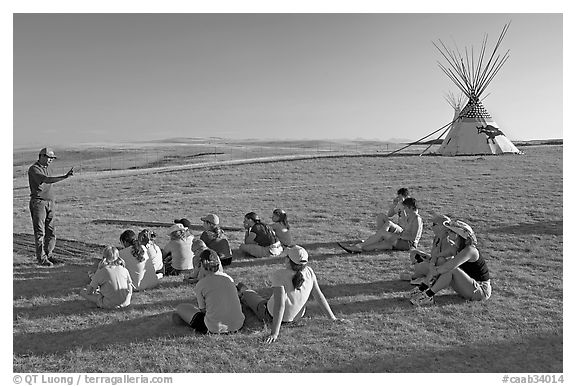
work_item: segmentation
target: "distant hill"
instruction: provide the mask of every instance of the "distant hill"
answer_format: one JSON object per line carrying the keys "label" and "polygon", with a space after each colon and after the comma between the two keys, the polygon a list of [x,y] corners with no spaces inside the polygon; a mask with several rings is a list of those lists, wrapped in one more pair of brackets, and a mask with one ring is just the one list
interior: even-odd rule
{"label": "distant hill", "polygon": [[[511,141],[517,146],[528,146],[551,145],[563,145],[563,139],[548,139],[546,140],[539,140],[517,141]],[[440,145],[443,141],[443,139],[436,139],[427,141],[421,143],[425,145],[435,144]]]}
{"label": "distant hill", "polygon": [[513,143],[517,146],[528,146],[549,145],[563,145],[563,139],[549,139],[545,140],[540,140],[518,141],[513,141]]}

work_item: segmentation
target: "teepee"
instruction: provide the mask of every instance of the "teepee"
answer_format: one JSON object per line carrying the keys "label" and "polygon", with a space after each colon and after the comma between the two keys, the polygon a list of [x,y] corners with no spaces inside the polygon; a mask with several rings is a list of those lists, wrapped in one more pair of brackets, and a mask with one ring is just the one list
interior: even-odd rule
{"label": "teepee", "polygon": [[481,97],[490,83],[510,56],[508,50],[502,57],[497,52],[510,24],[506,23],[489,58],[485,62],[486,56],[487,35],[485,36],[478,56],[475,60],[473,48],[465,48],[463,55],[456,47],[455,51],[448,48],[443,42],[439,40],[439,45],[432,43],[447,61],[447,65],[438,62],[439,66],[448,77],[468,99],[467,104],[455,115],[448,133],[436,153],[442,155],[454,156],[459,155],[479,155],[488,154],[521,153],[516,147],[506,136],[482,104]]}

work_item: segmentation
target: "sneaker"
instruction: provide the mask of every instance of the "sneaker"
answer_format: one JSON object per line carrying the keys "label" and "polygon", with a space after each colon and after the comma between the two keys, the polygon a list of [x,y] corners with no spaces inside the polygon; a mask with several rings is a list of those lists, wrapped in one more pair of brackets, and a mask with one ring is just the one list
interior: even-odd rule
{"label": "sneaker", "polygon": [[344,250],[349,253],[361,253],[362,251],[359,247],[348,245],[338,242],[337,245],[341,247]]}
{"label": "sneaker", "polygon": [[411,304],[419,306],[426,306],[433,305],[435,301],[433,296],[431,297],[422,292],[420,294],[410,299]]}
{"label": "sneaker", "polygon": [[63,260],[61,260],[51,256],[50,256],[46,259],[49,261],[54,264],[62,264],[64,263]]}
{"label": "sneaker", "polygon": [[248,289],[248,288],[244,283],[240,282],[236,285],[238,296],[241,296],[244,291]]}
{"label": "sneaker", "polygon": [[405,294],[405,298],[410,299],[411,299],[418,296],[421,292],[419,288],[417,287],[414,288]]}
{"label": "sneaker", "polygon": [[412,279],[412,273],[408,272],[402,272],[401,274],[400,272],[399,279],[402,281],[411,281]]}
{"label": "sneaker", "polygon": [[38,261],[38,265],[42,266],[51,267],[54,265],[51,261],[46,258]]}

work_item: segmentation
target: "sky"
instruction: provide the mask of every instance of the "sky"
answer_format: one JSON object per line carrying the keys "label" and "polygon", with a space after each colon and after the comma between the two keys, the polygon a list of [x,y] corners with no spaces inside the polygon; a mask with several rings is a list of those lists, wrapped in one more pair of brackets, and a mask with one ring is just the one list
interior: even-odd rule
{"label": "sky", "polygon": [[219,137],[235,139],[419,139],[452,120],[453,110],[444,98],[446,93],[459,91],[437,65],[443,59],[431,42],[440,39],[451,46],[473,46],[478,53],[484,35],[488,33],[488,48],[492,48],[505,23],[512,21],[500,51],[510,50],[510,57],[486,91],[483,103],[505,134],[513,140],[563,138],[563,15],[559,13],[488,13],[484,14],[422,13],[147,13],[16,13],[13,17],[13,148],[48,144],[56,147],[84,143],[143,141],[179,137]]}

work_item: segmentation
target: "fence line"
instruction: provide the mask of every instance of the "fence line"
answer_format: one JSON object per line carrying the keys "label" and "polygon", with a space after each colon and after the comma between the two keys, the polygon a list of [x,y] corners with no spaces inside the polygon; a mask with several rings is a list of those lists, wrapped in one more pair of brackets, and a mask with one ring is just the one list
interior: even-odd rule
{"label": "fence line", "polygon": [[[360,143],[345,144],[337,143],[318,143],[300,146],[295,144],[278,142],[269,146],[258,143],[253,145],[221,143],[170,145],[137,149],[133,147],[120,148],[112,146],[108,148],[103,147],[71,150],[72,154],[68,157],[65,149],[59,150],[59,157],[52,167],[55,174],[64,173],[73,166],[76,172],[97,171],[109,171],[129,169],[143,169],[152,167],[188,164],[210,161],[215,162],[220,161],[249,159],[274,156],[302,155],[351,154],[364,154],[387,153],[399,147],[399,144],[375,143],[364,144]],[[33,151],[22,151],[13,153],[13,166],[14,176],[25,173],[29,166],[37,160],[37,153]]]}

